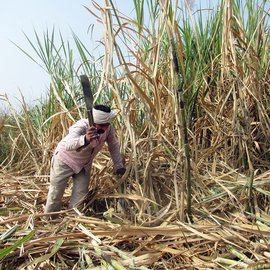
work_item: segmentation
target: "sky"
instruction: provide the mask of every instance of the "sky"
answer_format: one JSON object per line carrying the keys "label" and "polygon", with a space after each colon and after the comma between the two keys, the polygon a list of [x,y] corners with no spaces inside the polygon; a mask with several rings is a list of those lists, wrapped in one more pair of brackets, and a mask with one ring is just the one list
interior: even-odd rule
{"label": "sky", "polygon": [[[14,43],[38,60],[33,51],[25,35],[32,41],[35,41],[34,33],[36,32],[41,38],[45,31],[55,29],[56,35],[60,32],[63,36],[65,41],[73,42],[72,30],[89,49],[96,47],[98,43],[98,38],[102,33],[102,27],[95,17],[86,10],[84,6],[89,8],[93,7],[89,0],[10,0],[8,1],[2,1],[0,12],[0,113],[2,104],[1,100],[1,96],[7,94],[8,97],[12,104],[20,104],[17,100],[21,100],[21,92],[28,105],[33,103],[46,95],[49,84],[49,76],[45,71],[28,57],[17,47],[12,43]],[[89,26],[94,24],[94,36],[89,33]],[[126,2],[125,0],[117,0],[117,6]],[[104,7],[104,0],[96,0],[100,5]],[[130,5],[123,5],[130,9]]]}
{"label": "sky", "polygon": [[[44,31],[54,29],[61,32],[65,40],[72,41],[72,30],[80,38],[85,45],[93,48],[97,45],[98,39],[92,38],[88,31],[89,26],[94,24],[94,33],[101,34],[103,29],[94,16],[87,11],[83,6],[92,7],[91,0],[14,0],[4,1],[2,0],[0,12],[0,113],[1,111],[1,95],[7,94],[12,103],[17,99],[21,100],[20,95],[20,91],[23,95],[27,103],[30,104],[44,96],[45,98],[49,83],[49,77],[46,72],[29,58],[12,43],[14,43],[23,49],[28,53],[34,55],[33,51],[24,34],[34,41],[34,30],[42,37]],[[131,13],[132,0],[116,0],[117,7],[127,15]],[[103,7],[105,0],[95,0]]]}
{"label": "sky", "polygon": [[10,0],[8,1],[2,1],[0,12],[0,95],[7,94],[10,99],[14,101],[15,98],[20,98],[20,90],[28,103],[40,98],[43,94],[44,97],[49,84],[49,77],[44,70],[35,63],[13,44],[13,42],[26,51],[34,56],[33,51],[24,34],[24,33],[32,40],[34,40],[34,30],[42,37],[44,31],[55,28],[56,32],[60,31],[66,40],[72,40],[72,30],[86,44],[96,43],[91,38],[87,28],[92,24],[96,24],[98,28],[96,20],[83,6],[91,7],[90,1],[82,0]]}

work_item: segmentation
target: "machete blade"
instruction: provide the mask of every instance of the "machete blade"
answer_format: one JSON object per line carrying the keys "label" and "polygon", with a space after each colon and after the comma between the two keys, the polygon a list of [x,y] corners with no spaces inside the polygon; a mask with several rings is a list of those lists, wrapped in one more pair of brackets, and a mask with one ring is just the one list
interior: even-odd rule
{"label": "machete blade", "polygon": [[87,76],[85,75],[81,75],[80,78],[82,87],[87,110],[89,123],[90,126],[93,126],[94,123],[93,118],[92,112],[93,106],[93,95],[91,89],[89,80]]}

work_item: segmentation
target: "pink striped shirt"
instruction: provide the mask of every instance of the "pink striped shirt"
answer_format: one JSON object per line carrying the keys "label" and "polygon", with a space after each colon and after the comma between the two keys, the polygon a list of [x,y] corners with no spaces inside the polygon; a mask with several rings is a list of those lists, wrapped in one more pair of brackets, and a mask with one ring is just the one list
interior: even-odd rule
{"label": "pink striped shirt", "polygon": [[106,141],[112,160],[114,164],[114,169],[116,170],[123,167],[123,162],[121,157],[119,144],[116,138],[114,130],[111,124],[106,130],[98,139],[93,141],[89,144],[85,146],[85,135],[89,126],[87,119],[81,119],[69,128],[69,132],[67,136],[62,139],[59,143],[55,151],[59,158],[73,170],[75,174],[79,173],[83,168],[88,172],[90,171],[94,158],[101,149]]}

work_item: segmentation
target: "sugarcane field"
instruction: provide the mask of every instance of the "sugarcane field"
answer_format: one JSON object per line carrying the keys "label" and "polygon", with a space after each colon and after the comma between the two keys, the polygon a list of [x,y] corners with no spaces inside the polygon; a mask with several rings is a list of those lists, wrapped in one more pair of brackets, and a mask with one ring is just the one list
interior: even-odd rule
{"label": "sugarcane field", "polygon": [[[0,95],[1,102],[8,108],[0,114],[0,270],[69,270],[128,269],[153,270],[270,269],[270,45],[269,0],[220,0],[215,8],[200,9],[200,1],[132,0],[133,14],[123,14],[114,0],[90,1],[87,6],[81,6],[102,28],[102,38],[97,42],[102,55],[96,56],[73,31],[72,34],[73,46],[53,29],[35,33],[35,40],[24,37],[33,50],[29,53],[17,44],[18,49],[26,58],[39,64],[51,78],[45,98],[30,106],[23,95],[19,98],[20,108],[14,106],[7,94]],[[79,62],[73,58],[75,54],[79,55]]]}

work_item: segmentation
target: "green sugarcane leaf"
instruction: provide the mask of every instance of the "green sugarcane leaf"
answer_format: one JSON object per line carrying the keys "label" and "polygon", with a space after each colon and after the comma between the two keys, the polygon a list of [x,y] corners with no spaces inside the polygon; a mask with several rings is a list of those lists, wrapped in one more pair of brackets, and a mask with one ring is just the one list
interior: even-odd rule
{"label": "green sugarcane leaf", "polygon": [[64,241],[64,238],[59,238],[61,239],[57,239],[50,253],[48,254],[46,254],[32,261],[28,266],[28,267],[34,264],[36,265],[51,258],[52,256],[56,254],[62,245]]}
{"label": "green sugarcane leaf", "polygon": [[0,251],[0,260],[7,256],[9,254],[24,243],[28,241],[33,237],[34,233],[34,231],[32,231],[27,235],[23,237],[23,238],[19,240],[13,245],[5,248],[1,250]]}

